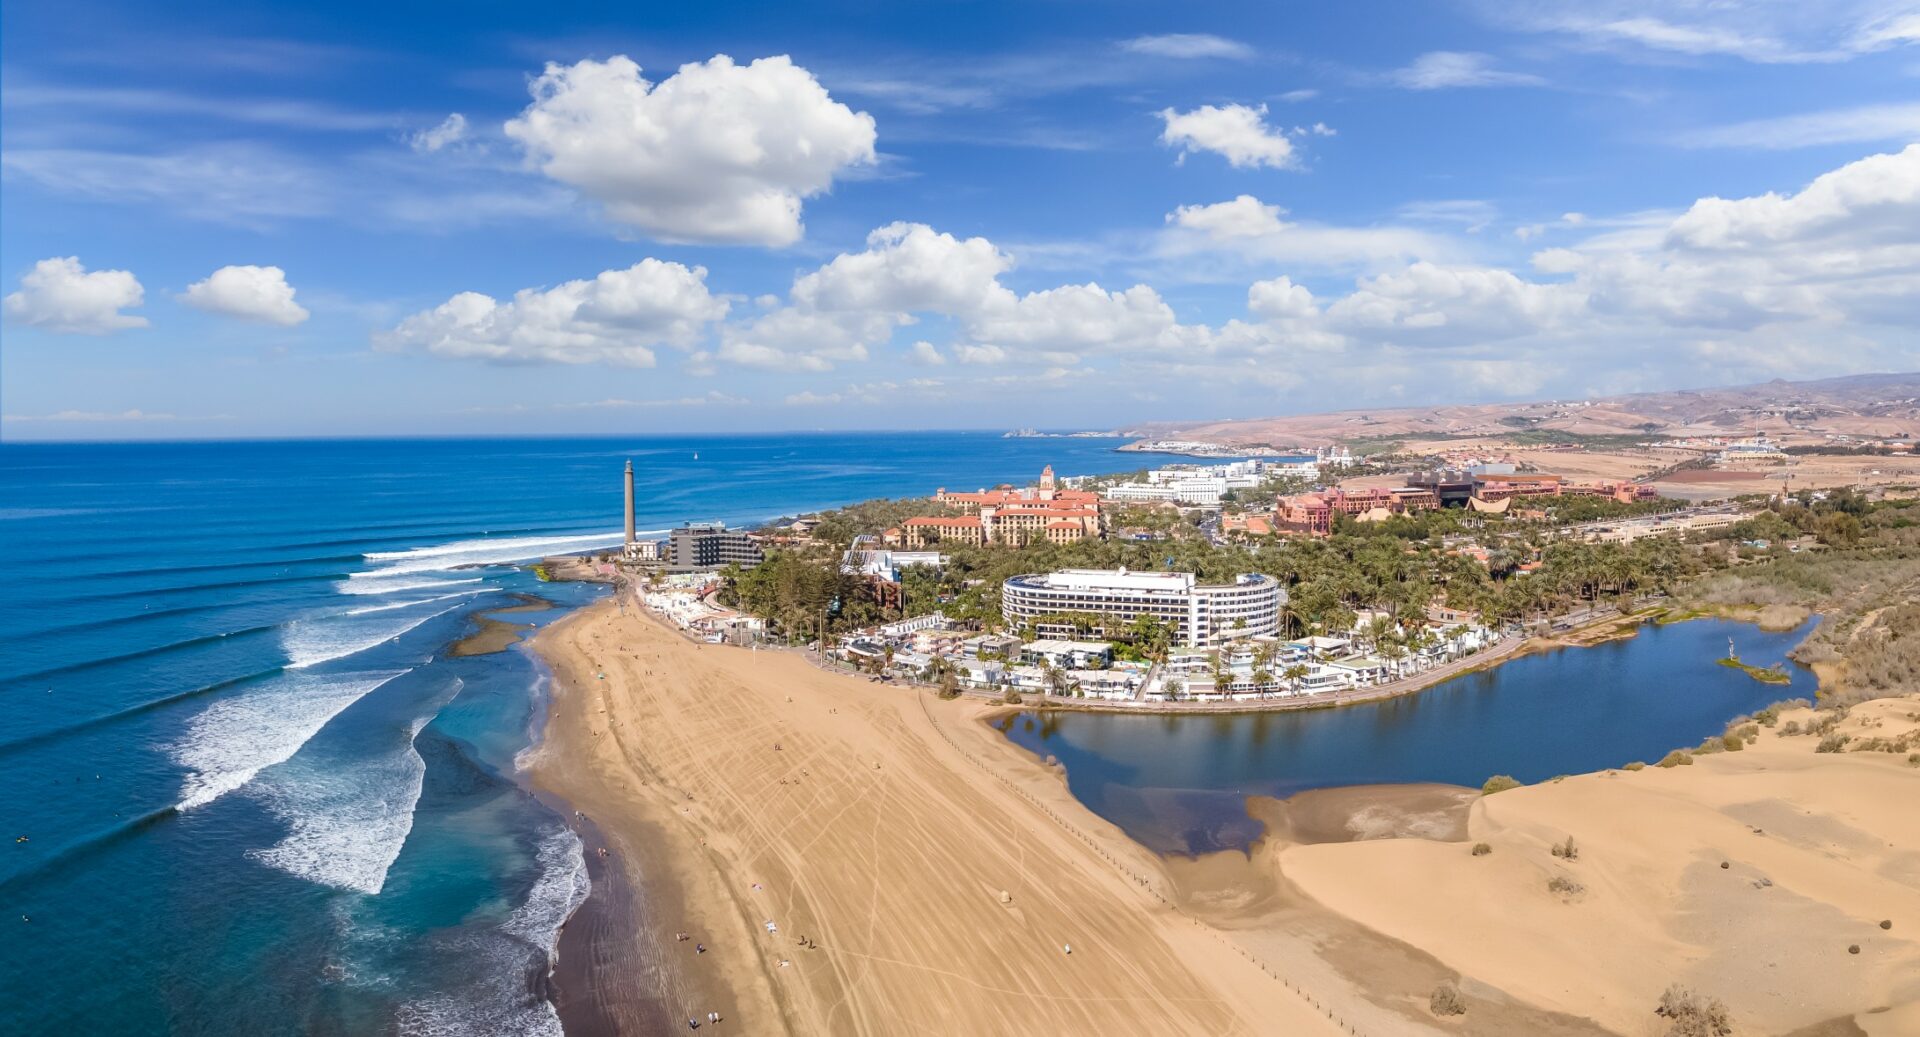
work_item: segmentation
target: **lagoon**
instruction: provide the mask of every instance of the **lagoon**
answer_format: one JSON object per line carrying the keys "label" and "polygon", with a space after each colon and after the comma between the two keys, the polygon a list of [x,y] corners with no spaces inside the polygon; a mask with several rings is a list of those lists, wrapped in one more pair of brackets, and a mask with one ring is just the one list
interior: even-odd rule
{"label": "lagoon", "polygon": [[1696,620],[1668,625],[1645,624],[1631,637],[1582,648],[1566,648],[1528,655],[1403,697],[1336,709],[1278,713],[1159,715],[1030,710],[1006,715],[995,722],[1015,743],[1064,765],[1070,790],[1083,803],[1155,852],[1195,854],[1248,846],[1261,832],[1244,807],[1248,795],[1284,797],[1309,789],[1350,785],[1433,782],[1477,787],[1495,773],[1529,782],[1658,758],[1721,732],[1730,719],[1782,699],[1813,696],[1817,683],[1811,671],[1787,661],[1790,684],[1768,684],[1719,663],[1731,639],[1741,660],[1762,667],[1786,661],[1786,653],[1808,635],[1815,619],[1788,633],[1727,620]]}

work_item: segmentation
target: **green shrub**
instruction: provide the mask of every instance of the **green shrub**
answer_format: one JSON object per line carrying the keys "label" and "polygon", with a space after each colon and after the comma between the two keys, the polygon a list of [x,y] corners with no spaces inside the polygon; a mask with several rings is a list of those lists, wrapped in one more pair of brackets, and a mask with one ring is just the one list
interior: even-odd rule
{"label": "green shrub", "polygon": [[1690,766],[1694,763],[1693,756],[1684,750],[1673,750],[1664,757],[1657,763],[1657,767],[1668,768],[1679,766]]}
{"label": "green shrub", "polygon": [[1646,769],[1646,763],[1639,761],[1634,761],[1625,765],[1623,769],[1631,772],[1635,772]]}
{"label": "green shrub", "polygon": [[1483,795],[1488,795],[1520,787],[1522,783],[1510,776],[1504,775],[1495,775],[1486,780],[1482,789]]}

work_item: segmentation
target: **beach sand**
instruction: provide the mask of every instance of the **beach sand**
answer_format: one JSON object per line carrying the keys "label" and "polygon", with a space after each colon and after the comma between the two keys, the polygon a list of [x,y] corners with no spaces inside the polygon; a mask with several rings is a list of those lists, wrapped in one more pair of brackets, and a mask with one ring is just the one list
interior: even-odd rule
{"label": "beach sand", "polygon": [[[1665,1033],[1652,1007],[1675,980],[1727,1001],[1741,1033],[1908,1033],[1920,999],[1920,769],[1891,753],[1814,754],[1815,738],[1764,733],[1756,745],[1677,768],[1585,775],[1481,798],[1475,790],[1429,785],[1325,789],[1247,805],[1268,834],[1249,851],[1160,859],[1073,800],[1060,773],[991,729],[992,706],[820,671],[795,653],[693,644],[642,612],[602,602],[557,623],[534,640],[556,672],[554,713],[534,771],[537,783],[593,816],[638,904],[619,919],[591,907],[575,921],[595,930],[588,963],[561,961],[562,1007],[583,1032],[649,1032],[716,1009],[751,1033],[1175,1033],[1588,1035]],[[1915,724],[1920,700],[1858,705],[1843,730],[1889,737]],[[1435,1019],[1427,997],[1442,982],[1458,983],[1470,1008],[1465,1016]],[[1573,898],[1548,893],[1547,878],[1564,872],[1586,888]],[[1570,864],[1547,851],[1571,833],[1581,852]],[[671,939],[681,929],[709,947],[705,956]]]}
{"label": "beach sand", "polygon": [[[1739,1033],[1907,1033],[1920,1013],[1920,771],[1900,752],[1814,753],[1817,738],[1764,732],[1747,750],[1698,757],[1692,766],[1585,774],[1482,798],[1470,805],[1465,842],[1412,839],[1289,846],[1278,855],[1278,868],[1300,891],[1336,913],[1427,952],[1470,980],[1541,1007],[1593,1019],[1617,1034],[1658,1034],[1667,1028],[1651,1011],[1667,984],[1678,982],[1725,1001]],[[1916,726],[1920,696],[1857,705],[1840,731],[1891,738]],[[1549,847],[1571,834],[1580,854],[1571,863],[1552,856]],[[1585,887],[1572,896],[1551,893],[1546,883],[1560,874]],[[1469,854],[1473,840],[1493,847],[1486,857]]]}
{"label": "beach sand", "polygon": [[535,782],[588,814],[641,895],[628,980],[610,945],[590,968],[592,984],[653,984],[660,1002],[651,1013],[624,996],[635,1029],[720,1011],[733,1032],[829,1034],[998,1033],[1341,1033],[1327,1013],[1249,959],[1238,944],[1169,906],[1146,887],[1168,888],[1160,862],[1070,800],[1059,777],[977,721],[987,707],[816,670],[797,654],[692,644],[651,617],[603,601],[556,623],[534,641],[555,674],[554,712],[533,768]]}

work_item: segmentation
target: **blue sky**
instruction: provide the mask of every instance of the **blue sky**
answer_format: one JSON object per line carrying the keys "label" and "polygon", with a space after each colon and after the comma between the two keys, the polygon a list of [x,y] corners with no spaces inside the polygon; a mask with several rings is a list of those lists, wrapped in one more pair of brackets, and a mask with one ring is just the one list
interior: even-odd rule
{"label": "blue sky", "polygon": [[1852,0],[1828,3],[1464,0],[1368,4],[257,5],[9,4],[0,15],[1,434],[5,439],[918,427],[1087,427],[1417,403],[1560,397],[1920,367],[1920,3]]}

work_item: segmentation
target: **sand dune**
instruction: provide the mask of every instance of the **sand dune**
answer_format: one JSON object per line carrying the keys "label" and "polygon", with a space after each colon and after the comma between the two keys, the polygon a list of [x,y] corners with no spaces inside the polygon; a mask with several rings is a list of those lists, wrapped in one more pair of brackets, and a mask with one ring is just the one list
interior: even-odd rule
{"label": "sand dune", "polygon": [[[1725,1000],[1741,1033],[1780,1033],[1853,1015],[1868,1032],[1910,1032],[1920,998],[1920,773],[1901,753],[1814,753],[1816,738],[1767,732],[1744,752],[1699,757],[1693,766],[1579,776],[1483,798],[1470,811],[1468,840],[1489,842],[1494,852],[1475,858],[1466,844],[1407,839],[1288,847],[1278,865],[1300,889],[1334,911],[1428,952],[1464,975],[1544,1008],[1591,1018],[1617,1033],[1664,1033],[1650,1009],[1667,983],[1679,981]],[[1856,708],[1842,729],[1889,737],[1914,726],[1920,698],[1873,701]],[[1572,834],[1580,856],[1570,864],[1551,855],[1551,845]],[[1550,892],[1546,883],[1560,874],[1585,887],[1571,896]]]}

